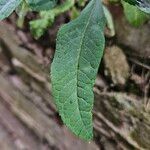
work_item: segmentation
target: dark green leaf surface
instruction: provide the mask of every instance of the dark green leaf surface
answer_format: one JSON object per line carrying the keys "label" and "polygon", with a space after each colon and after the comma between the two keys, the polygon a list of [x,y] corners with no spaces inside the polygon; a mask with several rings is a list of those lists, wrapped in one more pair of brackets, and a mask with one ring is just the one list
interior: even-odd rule
{"label": "dark green leaf surface", "polygon": [[16,8],[21,2],[23,0],[0,0],[0,20],[4,19],[10,15]]}
{"label": "dark green leaf surface", "polygon": [[32,10],[38,11],[49,10],[55,6],[57,1],[58,0],[27,0],[28,3]]}
{"label": "dark green leaf surface", "polygon": [[129,22],[131,24],[136,27],[138,27],[142,25],[144,22],[145,24],[145,20],[146,22],[150,17],[147,13],[145,13],[139,9],[135,6],[129,4],[123,1],[122,2],[124,9],[124,11],[126,18]]}
{"label": "dark green leaf surface", "polygon": [[99,64],[103,54],[104,44],[105,42],[103,32],[105,25],[105,20],[102,7],[101,0],[91,0],[88,5],[77,19],[63,26],[59,31],[57,38],[57,43],[56,50],[54,58],[51,69],[51,76],[53,93],[56,105],[58,109],[63,121],[75,134],[83,139],[87,140],[91,139],[93,135],[92,116],[93,101],[94,97],[93,92],[93,87],[95,80]]}

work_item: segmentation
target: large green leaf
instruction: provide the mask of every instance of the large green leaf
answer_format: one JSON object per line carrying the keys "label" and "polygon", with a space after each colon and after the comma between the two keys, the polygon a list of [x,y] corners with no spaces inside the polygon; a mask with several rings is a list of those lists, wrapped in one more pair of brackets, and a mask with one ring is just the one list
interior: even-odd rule
{"label": "large green leaf", "polygon": [[130,4],[123,1],[122,2],[124,8],[124,12],[126,17],[130,24],[131,24],[136,27],[140,26],[141,25],[150,18],[148,14],[146,13],[145,13],[139,9],[135,6],[131,5]]}
{"label": "large green leaf", "polygon": [[0,20],[1,20],[9,16],[16,8],[21,2],[23,0],[0,0]]}
{"label": "large green leaf", "polygon": [[32,10],[38,11],[49,10],[55,6],[57,1],[58,0],[27,0],[28,3]]}
{"label": "large green leaf", "polygon": [[53,93],[56,104],[63,121],[75,134],[82,138],[87,140],[91,139],[93,134],[92,120],[92,116],[93,98],[94,100],[93,91],[93,87],[95,80],[98,68],[101,58],[103,54],[104,44],[105,42],[103,32],[105,25],[105,20],[101,0],[91,0],[88,5],[77,19],[65,25],[59,30],[57,38],[57,43],[56,50],[54,58],[51,69],[51,76]]}

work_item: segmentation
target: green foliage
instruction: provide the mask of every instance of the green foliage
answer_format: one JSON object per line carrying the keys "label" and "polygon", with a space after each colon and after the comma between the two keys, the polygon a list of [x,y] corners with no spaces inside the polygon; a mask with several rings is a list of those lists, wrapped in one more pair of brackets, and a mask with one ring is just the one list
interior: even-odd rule
{"label": "green foliage", "polygon": [[30,24],[30,28],[33,35],[36,39],[40,38],[44,33],[47,29],[49,27],[53,24],[55,17],[56,17],[64,12],[68,10],[72,7],[74,6],[74,1],[72,0],[66,0],[63,4],[59,5],[52,9],[48,11],[41,11],[39,15],[40,15],[40,18],[36,20],[31,21]]}
{"label": "green foliage", "polygon": [[30,22],[30,28],[31,32],[35,39],[37,39],[41,37],[49,26],[51,26],[54,21],[55,17],[55,13],[52,11],[41,11],[39,15],[40,15],[40,19],[35,20],[31,21]]}
{"label": "green foliage", "polygon": [[0,20],[2,20],[9,16],[22,2],[27,3],[31,9],[36,11],[49,10],[55,6],[57,1],[58,0],[0,0]]}
{"label": "green foliage", "polygon": [[142,25],[146,21],[149,19],[149,15],[143,12],[135,6],[131,5],[130,4],[123,1],[122,2],[124,8],[124,12],[126,17],[130,24],[131,24],[136,27],[138,27]]}
{"label": "green foliage", "polygon": [[115,29],[113,19],[111,14],[109,10],[106,6],[103,5],[104,14],[106,19],[107,25],[108,30],[109,28],[109,36],[113,37],[115,34]]}
{"label": "green foliage", "polygon": [[57,1],[58,0],[27,0],[27,2],[31,8],[33,10],[38,11],[49,10],[55,6]]}
{"label": "green foliage", "polygon": [[85,6],[85,3],[89,0],[79,0],[77,1],[79,6]]}
{"label": "green foliage", "polygon": [[71,10],[71,15],[70,16],[71,20],[75,19],[76,18],[80,15],[80,11],[74,6]]}
{"label": "green foliage", "polygon": [[130,4],[131,5],[137,5],[138,4],[137,0],[123,0],[126,2]]}
{"label": "green foliage", "polygon": [[143,3],[139,3],[138,7],[143,11],[150,14],[150,0],[142,0]]}
{"label": "green foliage", "polygon": [[16,8],[21,2],[21,0],[0,0],[0,20],[2,20],[10,15]]}
{"label": "green foliage", "polygon": [[149,13],[150,15],[150,0],[123,0],[125,1],[132,5],[139,7],[138,8],[146,13]]}
{"label": "green foliage", "polygon": [[26,2],[24,1],[22,1],[20,5],[16,8],[16,13],[18,14],[17,25],[18,27],[22,28],[24,24],[24,19],[26,15],[29,10],[29,8]]}
{"label": "green foliage", "polygon": [[75,134],[82,138],[86,140],[90,140],[93,134],[92,117],[93,100],[94,98],[93,91],[93,87],[95,80],[100,60],[103,54],[104,44],[104,36],[103,32],[105,25],[105,17],[104,17],[102,5],[100,0],[91,0],[88,5],[83,11],[79,17],[73,21],[61,27],[58,33],[56,51],[51,70],[51,76],[53,93],[56,104],[63,121]]}

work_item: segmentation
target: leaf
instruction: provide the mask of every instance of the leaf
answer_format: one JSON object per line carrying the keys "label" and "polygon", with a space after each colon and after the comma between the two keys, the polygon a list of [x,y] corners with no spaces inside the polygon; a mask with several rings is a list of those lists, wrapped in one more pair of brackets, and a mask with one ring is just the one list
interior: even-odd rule
{"label": "leaf", "polygon": [[35,39],[39,39],[45,32],[48,28],[49,27],[53,24],[55,17],[55,12],[54,14],[52,10],[48,11],[41,11],[39,15],[40,15],[41,19],[40,17],[39,19],[30,21],[30,30]]}
{"label": "leaf", "polygon": [[138,5],[139,9],[140,9],[145,12],[150,14],[150,0],[136,0],[138,1]]}
{"label": "leaf", "polygon": [[106,29],[105,32],[105,36],[107,34],[107,36],[111,37],[115,36],[115,29],[112,15],[108,8],[107,7],[103,5],[104,14],[106,19],[107,24],[106,22],[108,30],[106,33]]}
{"label": "leaf", "polygon": [[92,115],[91,111],[92,111],[94,95],[93,92],[93,87],[95,80],[99,64],[103,54],[104,44],[105,43],[103,30],[105,26],[105,19],[102,6],[101,0],[91,0],[88,5],[83,11],[79,17],[73,21],[61,27],[58,33],[57,37],[57,41],[56,50],[54,58],[51,69],[51,73],[52,89],[55,102],[63,121],[75,134],[83,139],[88,140],[92,138],[93,134],[92,119]]}
{"label": "leaf", "polygon": [[21,0],[0,0],[0,20],[2,20],[9,16],[16,8],[21,2]]}
{"label": "leaf", "polygon": [[146,13],[149,13],[150,15],[150,0],[125,0],[123,1],[127,2],[132,5],[136,6],[141,10]]}
{"label": "leaf", "polygon": [[32,10],[36,11],[40,11],[49,10],[55,6],[57,2],[57,0],[27,0],[28,3]]}
{"label": "leaf", "polygon": [[149,16],[149,15],[140,10],[135,6],[129,4],[123,1],[122,2],[124,9],[124,11],[126,18],[129,22],[131,24],[136,27],[138,27],[145,23],[150,17]]}
{"label": "leaf", "polygon": [[20,5],[16,8],[15,12],[17,13],[18,17],[17,21],[17,25],[19,28],[23,28],[24,24],[25,18],[26,15],[29,10],[29,8],[26,2],[24,1],[22,1]]}
{"label": "leaf", "polygon": [[74,6],[75,2],[76,1],[70,0],[66,0],[65,2],[59,5],[58,5],[54,8],[48,11],[41,11],[39,14],[40,17],[36,20],[34,20],[30,21],[30,28],[31,32],[34,37],[35,38],[37,39],[41,37],[45,32],[53,23],[56,17],[61,14],[69,10],[70,8]]}
{"label": "leaf", "polygon": [[131,5],[137,5],[138,4],[137,0],[123,0],[126,2],[130,4]]}

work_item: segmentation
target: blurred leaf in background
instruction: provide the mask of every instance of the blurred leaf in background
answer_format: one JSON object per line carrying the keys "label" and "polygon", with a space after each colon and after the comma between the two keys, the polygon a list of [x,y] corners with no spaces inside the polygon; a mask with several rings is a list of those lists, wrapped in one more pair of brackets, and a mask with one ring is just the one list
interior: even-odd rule
{"label": "blurred leaf in background", "polygon": [[55,6],[57,2],[57,0],[27,0],[28,3],[32,10],[38,11],[49,10]]}
{"label": "blurred leaf in background", "polygon": [[58,5],[54,8],[48,11],[42,11],[39,13],[40,17],[41,18],[31,21],[30,22],[30,28],[31,32],[35,39],[37,39],[41,37],[45,32],[53,23],[55,19],[55,17],[56,17],[61,14],[65,12],[74,6],[75,1],[73,0],[66,0],[65,2],[59,5]]}
{"label": "blurred leaf in background", "polygon": [[123,0],[125,1],[132,5],[135,5],[136,6],[141,10],[145,12],[150,14],[150,0]]}
{"label": "blurred leaf in background", "polygon": [[131,5],[128,3],[124,1],[122,1],[122,4],[124,9],[124,13],[126,17],[126,18],[129,22],[131,24],[136,27],[138,27],[142,25],[148,20],[150,19],[150,15],[140,10],[138,7]]}

